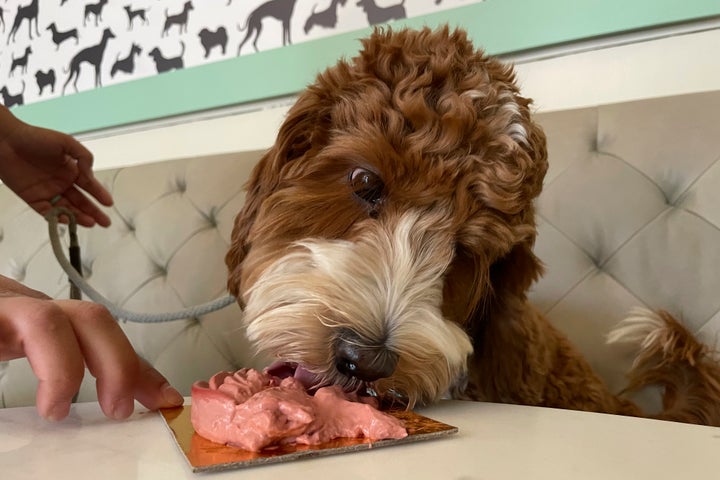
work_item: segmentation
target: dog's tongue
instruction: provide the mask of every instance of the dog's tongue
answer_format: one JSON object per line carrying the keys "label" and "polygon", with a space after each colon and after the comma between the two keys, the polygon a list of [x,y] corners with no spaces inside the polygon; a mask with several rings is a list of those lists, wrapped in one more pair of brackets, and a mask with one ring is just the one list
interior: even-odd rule
{"label": "dog's tongue", "polygon": [[301,365],[294,362],[276,361],[266,369],[266,372],[271,375],[281,378],[293,377],[297,380],[308,390],[310,390],[318,386],[318,379],[316,375],[310,372]]}
{"label": "dog's tongue", "polygon": [[[311,395],[319,388],[324,386],[319,376],[309,371],[302,365],[295,362],[281,361],[276,361],[264,370],[268,374],[282,379],[290,377],[293,377],[302,384]],[[365,403],[369,403],[378,408],[379,402],[384,400],[379,398],[378,393],[369,385],[364,383],[353,392]],[[395,405],[399,397],[390,399],[389,405]]]}

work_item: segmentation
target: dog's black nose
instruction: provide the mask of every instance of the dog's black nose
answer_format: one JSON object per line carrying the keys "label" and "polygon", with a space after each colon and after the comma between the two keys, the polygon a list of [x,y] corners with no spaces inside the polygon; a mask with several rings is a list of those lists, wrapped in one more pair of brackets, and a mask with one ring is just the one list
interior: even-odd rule
{"label": "dog's black nose", "polygon": [[398,355],[383,346],[366,346],[357,344],[351,340],[339,339],[336,345],[336,368],[343,374],[348,376],[357,378],[363,381],[370,382],[383,378],[389,377],[394,371],[397,365],[398,359]]}

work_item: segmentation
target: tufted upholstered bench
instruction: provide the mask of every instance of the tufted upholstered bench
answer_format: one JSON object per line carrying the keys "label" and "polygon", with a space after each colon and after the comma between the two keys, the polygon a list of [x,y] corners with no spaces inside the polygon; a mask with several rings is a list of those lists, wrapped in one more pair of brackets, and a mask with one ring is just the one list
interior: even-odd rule
{"label": "tufted upholstered bench", "polygon": [[[604,345],[604,334],[635,305],[668,309],[711,343],[720,330],[720,92],[655,99],[537,115],[548,136],[551,165],[539,203],[539,235],[536,250],[547,266],[547,274],[531,291],[531,299],[571,338],[615,391],[621,389],[632,352]],[[229,241],[233,218],[243,202],[242,185],[262,152],[247,152],[240,154],[178,160],[98,172],[98,176],[115,196],[112,228],[80,231],[84,271],[90,282],[107,297],[130,310],[145,312],[169,311],[214,299],[224,294],[225,270],[223,259]],[[136,348],[187,395],[191,382],[221,369],[263,365],[245,341],[240,323],[241,311],[234,305],[204,317],[157,325],[121,324]],[[0,272],[56,297],[68,296],[67,282],[49,248],[45,221],[24,206],[4,187],[0,187]],[[0,364],[0,406],[33,404],[35,383],[26,361],[20,360]],[[89,400],[95,397],[92,379],[86,378],[79,399]],[[652,392],[640,400],[652,406]]]}
{"label": "tufted upholstered bench", "polygon": [[[632,363],[631,352],[606,345],[603,340],[608,330],[634,306],[643,305],[654,309],[663,308],[676,316],[704,341],[715,344],[720,327],[720,92],[710,92],[600,106],[596,108],[550,113],[537,116],[547,133],[550,165],[538,203],[539,231],[536,252],[546,265],[546,275],[534,287],[529,298],[581,349],[597,372],[618,392],[625,384],[624,374]],[[637,399],[647,407],[658,406],[656,395],[644,395]]]}
{"label": "tufted upholstered bench", "polygon": [[[241,154],[177,160],[97,172],[97,177],[113,195],[116,204],[108,212],[112,220],[110,228],[78,228],[84,276],[92,286],[115,304],[132,311],[152,313],[174,311],[226,296],[224,255],[228,247],[234,218],[244,200],[243,183],[262,152],[246,152]],[[120,323],[138,352],[155,366],[184,394],[188,394],[193,379],[203,378],[219,370],[262,365],[253,355],[246,341],[239,321],[241,313],[236,304],[202,317],[160,324]],[[19,201],[4,185],[0,190],[0,272],[55,297],[69,298],[68,279],[57,263],[49,245],[46,221]],[[26,360],[0,363],[0,406],[34,405],[35,382]],[[79,396],[79,401],[95,399],[94,379],[86,374]]]}

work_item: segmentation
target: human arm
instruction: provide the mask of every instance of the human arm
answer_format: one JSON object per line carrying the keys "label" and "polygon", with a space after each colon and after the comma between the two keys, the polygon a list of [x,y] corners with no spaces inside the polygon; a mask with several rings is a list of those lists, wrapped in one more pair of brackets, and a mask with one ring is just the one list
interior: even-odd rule
{"label": "human arm", "polygon": [[87,226],[99,225],[108,226],[111,220],[93,201],[90,196],[106,207],[112,205],[112,198],[110,194],[95,177],[92,170],[93,160],[92,154],[72,136],[53,130],[33,126],[19,120],[5,106],[0,106],[0,179],[34,210],[43,215],[53,206],[51,200],[56,199],[55,204],[68,208],[75,213],[77,221],[80,225]]}

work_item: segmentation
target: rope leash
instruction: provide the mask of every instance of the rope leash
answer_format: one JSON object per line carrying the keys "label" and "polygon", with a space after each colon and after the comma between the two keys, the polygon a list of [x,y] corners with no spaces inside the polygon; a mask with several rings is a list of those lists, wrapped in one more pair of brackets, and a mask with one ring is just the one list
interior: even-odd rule
{"label": "rope leash", "polygon": [[[80,289],[94,302],[105,306],[116,319],[137,323],[161,323],[190,318],[196,318],[225,307],[235,302],[235,297],[228,295],[206,303],[173,312],[153,314],[148,314],[133,312],[117,306],[92,287],[81,275],[80,248],[77,239],[77,225],[74,213],[64,207],[54,207],[44,215],[48,222],[49,236],[54,255],[69,278],[71,283],[71,298],[80,298],[80,294],[75,289]],[[64,252],[60,240],[58,229],[59,218],[62,214],[69,218],[70,248],[70,255],[74,262],[69,261]]]}

